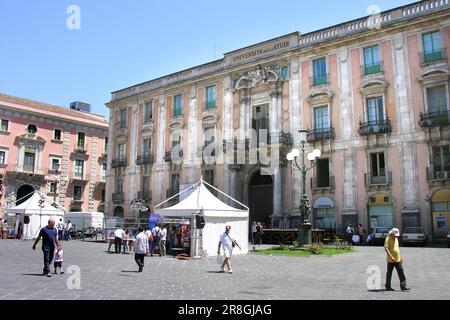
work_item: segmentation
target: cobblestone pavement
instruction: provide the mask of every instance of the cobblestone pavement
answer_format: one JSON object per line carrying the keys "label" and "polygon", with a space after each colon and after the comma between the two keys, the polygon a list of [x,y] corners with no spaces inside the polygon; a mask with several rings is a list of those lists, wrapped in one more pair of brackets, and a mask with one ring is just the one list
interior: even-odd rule
{"label": "cobblestone pavement", "polygon": [[[405,299],[450,299],[450,248],[430,248],[402,247],[401,252],[405,259],[404,266],[410,292],[387,292],[368,289],[367,282],[370,276],[367,272],[369,266],[379,266],[381,273],[381,286],[384,287],[385,265],[385,255],[383,247],[356,247],[353,253],[331,256],[271,256],[251,253],[233,258],[233,274],[218,273],[218,267],[215,257],[181,261],[168,257],[146,257],[144,273],[137,273],[137,268],[132,255],[106,253],[106,244],[102,243],[75,241],[64,242],[65,270],[74,265],[80,268],[81,289],[67,289],[77,283],[73,281],[74,274],[55,275],[51,278],[42,277],[42,252],[39,248],[35,251],[31,250],[32,241],[8,240],[0,240],[0,300],[33,299],[187,299],[197,300],[210,299],[230,300],[235,299],[240,300],[253,299],[257,300],[300,299],[340,299],[388,300]],[[394,270],[392,286],[399,290],[398,278]]]}

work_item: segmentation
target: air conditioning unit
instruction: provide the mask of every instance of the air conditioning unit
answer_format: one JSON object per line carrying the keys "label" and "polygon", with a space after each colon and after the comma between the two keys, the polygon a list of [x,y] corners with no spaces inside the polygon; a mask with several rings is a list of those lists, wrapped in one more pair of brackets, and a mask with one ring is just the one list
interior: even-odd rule
{"label": "air conditioning unit", "polygon": [[436,178],[441,179],[447,178],[448,176],[446,171],[437,171],[436,174]]}

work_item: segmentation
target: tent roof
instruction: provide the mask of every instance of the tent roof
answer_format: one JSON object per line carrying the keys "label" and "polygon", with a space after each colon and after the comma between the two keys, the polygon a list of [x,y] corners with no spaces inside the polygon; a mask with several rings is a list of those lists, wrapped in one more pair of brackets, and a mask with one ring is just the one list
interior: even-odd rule
{"label": "tent roof", "polygon": [[[36,190],[33,195],[29,199],[17,206],[12,208],[6,209],[8,213],[15,213],[36,214],[41,214],[41,208],[39,205],[39,201],[41,197],[40,193]],[[64,215],[64,211],[60,209],[53,207],[50,203],[45,200],[42,209],[42,214],[51,215]]]}
{"label": "tent roof", "polygon": [[[248,210],[242,210],[229,206],[217,198],[207,189],[203,180],[197,183],[197,187],[187,198],[175,205],[164,209],[155,209],[155,213],[165,216],[190,216],[194,213],[203,209],[205,215],[222,216],[241,216],[248,215]],[[166,202],[162,202],[154,207],[156,208]]]}

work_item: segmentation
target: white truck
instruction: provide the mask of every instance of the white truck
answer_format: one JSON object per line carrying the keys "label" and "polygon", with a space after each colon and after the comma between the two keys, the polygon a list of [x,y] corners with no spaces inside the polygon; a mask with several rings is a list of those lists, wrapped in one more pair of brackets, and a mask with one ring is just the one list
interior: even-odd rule
{"label": "white truck", "polygon": [[76,227],[74,228],[77,232],[77,237],[83,235],[83,229],[86,236],[92,236],[96,233],[102,233],[104,217],[104,213],[100,212],[69,212],[64,215],[64,222],[67,224],[70,219],[72,225]]}

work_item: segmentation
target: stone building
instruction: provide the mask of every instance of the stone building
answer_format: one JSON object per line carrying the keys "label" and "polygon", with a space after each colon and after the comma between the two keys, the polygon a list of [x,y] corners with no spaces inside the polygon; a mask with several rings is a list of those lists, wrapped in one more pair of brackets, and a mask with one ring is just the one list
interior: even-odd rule
{"label": "stone building", "polygon": [[36,189],[68,211],[90,212],[99,211],[103,212],[106,182],[106,165],[108,124],[103,116],[16,97],[0,94],[0,169],[1,185],[0,203],[2,214],[4,208],[12,207],[28,199],[30,194]]}
{"label": "stone building", "polygon": [[266,226],[288,228],[298,224],[302,177],[284,158],[291,149],[300,145],[299,129],[309,129],[307,140],[308,149],[319,148],[322,153],[314,169],[308,172],[306,189],[312,206],[312,222],[317,227],[342,232],[348,223],[361,223],[368,231],[377,226],[396,227],[421,226],[433,237],[440,238],[447,233],[450,207],[449,78],[448,52],[446,48],[450,42],[450,21],[448,1],[423,1],[305,34],[296,32],[224,54],[222,59],[113,92],[111,100],[107,105],[110,110],[110,137],[106,211],[109,215],[133,217],[138,215],[129,205],[138,198],[152,206],[194,183],[201,177],[249,206],[251,219],[265,222]]}

